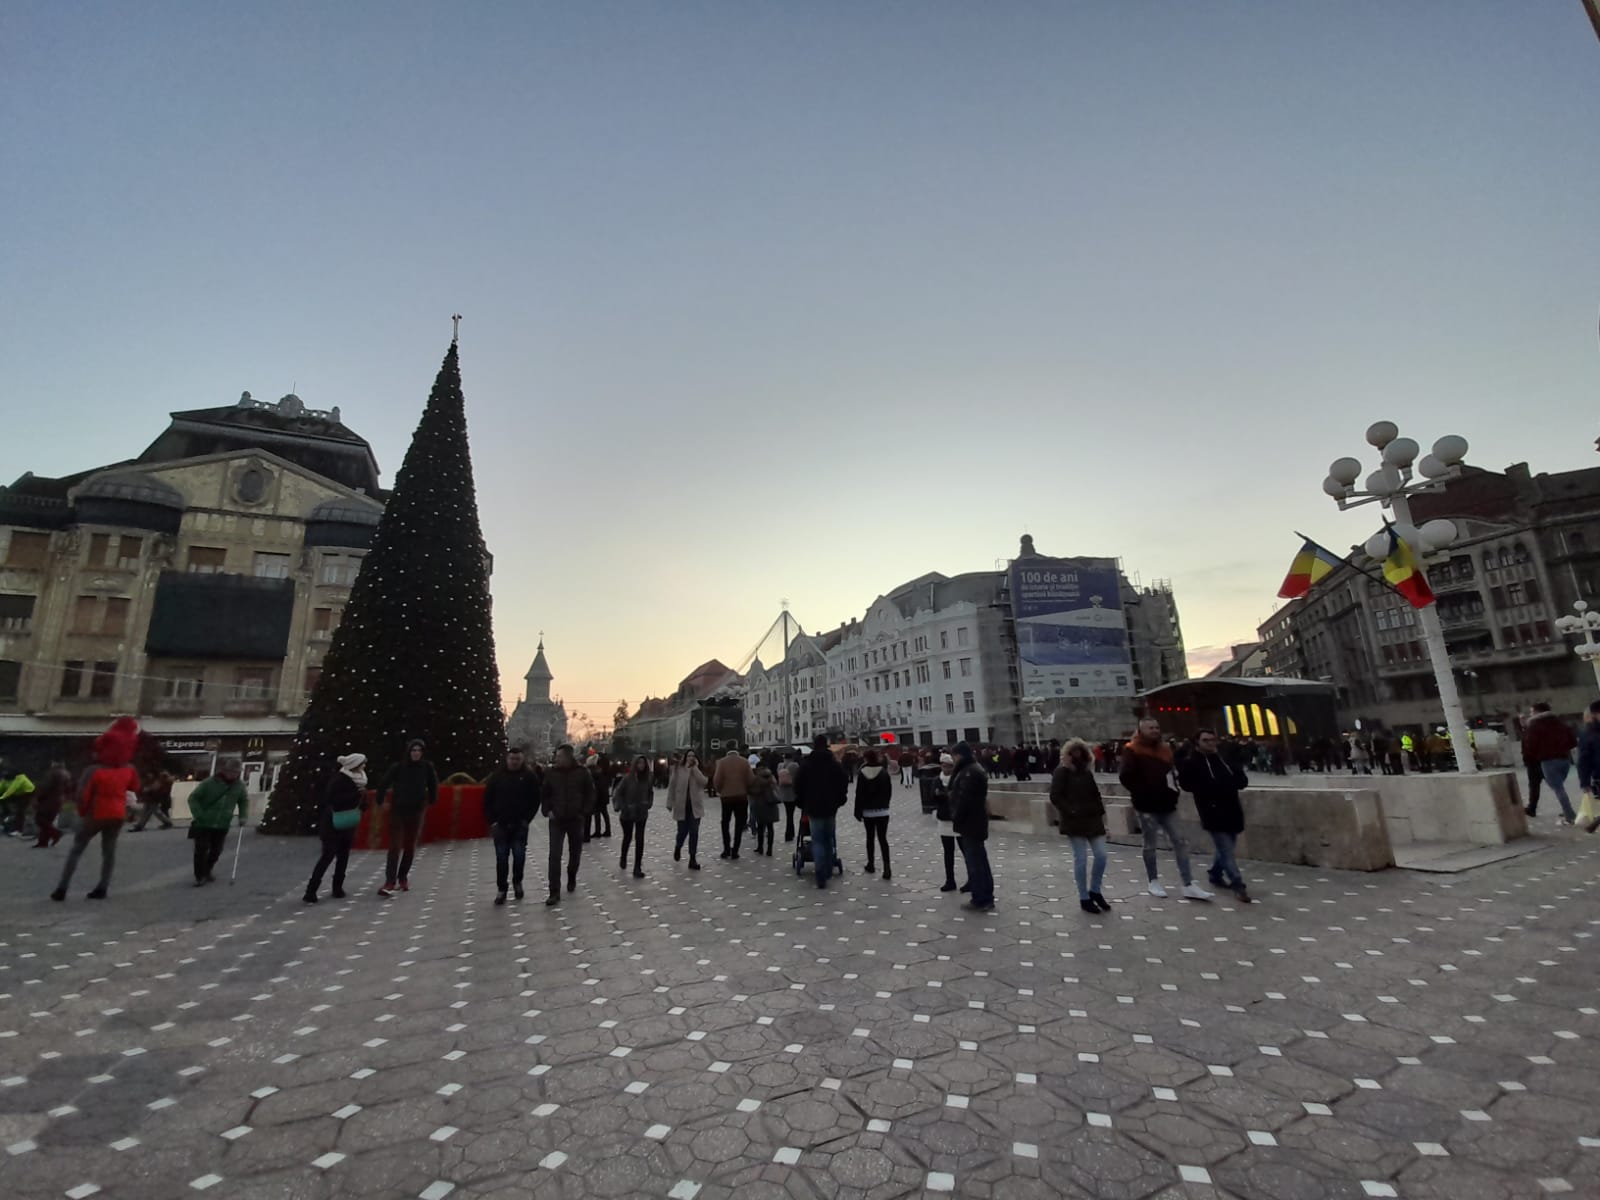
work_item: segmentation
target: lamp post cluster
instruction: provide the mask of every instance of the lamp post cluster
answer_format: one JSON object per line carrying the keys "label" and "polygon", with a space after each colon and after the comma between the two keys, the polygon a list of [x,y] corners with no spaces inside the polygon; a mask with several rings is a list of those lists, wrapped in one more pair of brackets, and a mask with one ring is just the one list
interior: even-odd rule
{"label": "lamp post cluster", "polygon": [[[1415,440],[1401,436],[1394,422],[1380,421],[1368,427],[1365,440],[1381,454],[1380,467],[1366,475],[1362,489],[1356,486],[1364,465],[1355,457],[1343,457],[1332,462],[1322,488],[1342,510],[1375,502],[1392,511],[1394,534],[1411,546],[1419,557],[1447,548],[1458,537],[1454,524],[1446,520],[1429,521],[1419,529],[1412,522],[1410,496],[1443,490],[1450,480],[1460,477],[1468,442],[1455,434],[1439,438],[1425,456]],[[1467,720],[1460,699],[1436,605],[1430,604],[1419,610],[1418,618],[1436,681],[1459,772],[1470,775],[1477,771]],[[1372,558],[1381,562],[1388,556],[1389,532],[1381,530],[1366,541],[1365,548]]]}
{"label": "lamp post cluster", "polygon": [[1574,646],[1574,654],[1591,666],[1595,676],[1597,688],[1600,688],[1600,640],[1596,640],[1596,633],[1600,631],[1600,612],[1593,611],[1587,602],[1580,599],[1573,604],[1574,615],[1564,616],[1555,621],[1555,628],[1566,636],[1582,634],[1583,640]]}

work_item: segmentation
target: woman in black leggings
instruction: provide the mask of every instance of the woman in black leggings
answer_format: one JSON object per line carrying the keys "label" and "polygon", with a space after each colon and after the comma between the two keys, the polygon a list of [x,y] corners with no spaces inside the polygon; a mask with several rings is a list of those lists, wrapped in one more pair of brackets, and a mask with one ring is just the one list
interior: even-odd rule
{"label": "woman in black leggings", "polygon": [[855,816],[865,825],[867,860],[864,871],[875,874],[875,851],[881,847],[884,880],[892,879],[887,833],[894,783],[877,750],[869,749],[865,754],[856,782],[854,810]]}

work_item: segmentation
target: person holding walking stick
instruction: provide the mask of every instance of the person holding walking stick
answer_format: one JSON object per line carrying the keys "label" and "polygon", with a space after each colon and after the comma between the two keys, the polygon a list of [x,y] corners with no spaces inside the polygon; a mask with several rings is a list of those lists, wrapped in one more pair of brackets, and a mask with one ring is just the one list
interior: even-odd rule
{"label": "person holding walking stick", "polygon": [[226,758],[220,760],[214,773],[198,785],[188,798],[192,819],[189,836],[194,843],[193,864],[196,888],[214,881],[213,870],[223,850],[234,809],[238,814],[238,823],[242,830],[247,818],[248,794],[240,779],[240,765],[238,759]]}

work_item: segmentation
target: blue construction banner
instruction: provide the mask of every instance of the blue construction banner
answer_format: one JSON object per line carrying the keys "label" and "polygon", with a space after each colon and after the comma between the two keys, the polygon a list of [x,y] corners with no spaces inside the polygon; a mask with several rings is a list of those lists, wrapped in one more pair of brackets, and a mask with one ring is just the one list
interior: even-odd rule
{"label": "blue construction banner", "polygon": [[1120,575],[1115,558],[1049,558],[1032,556],[1013,561],[1010,568],[1010,588],[1023,695],[1049,698],[1129,696],[1134,692],[1127,626],[1122,604]]}

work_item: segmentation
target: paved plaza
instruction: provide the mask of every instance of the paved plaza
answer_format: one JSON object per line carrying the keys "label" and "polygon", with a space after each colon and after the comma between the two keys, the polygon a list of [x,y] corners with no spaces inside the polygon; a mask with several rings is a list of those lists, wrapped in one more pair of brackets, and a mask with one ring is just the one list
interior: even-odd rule
{"label": "paved plaza", "polygon": [[840,822],[847,877],[823,892],[780,857],[718,860],[711,803],[699,874],[671,861],[670,821],[652,824],[643,881],[618,871],[620,837],[589,844],[577,893],[545,909],[544,829],[534,830],[526,902],[493,907],[494,855],[488,842],[426,846],[407,894],[380,901],[381,854],[353,855],[349,901],[299,902],[316,843],[247,834],[237,886],[224,882],[194,890],[182,832],[125,833],[110,901],[88,902],[99,854],[91,848],[65,905],[46,900],[64,853],[0,842],[0,1192],[9,1197],[451,1198],[594,1197],[887,1200],[892,1197],[1246,1197],[1255,1200],[1389,1196],[1482,1200],[1600,1194],[1600,1001],[1595,968],[1600,841],[1573,834],[1552,848],[1464,875],[1354,874],[1244,863],[1258,905],[1149,898],[1137,850],[1113,846],[1108,917],[1079,911],[1065,842],[996,832],[997,912],[975,915],[938,889],[943,869],[932,822],[904,812],[893,819],[894,881],[863,875],[860,827]]}

